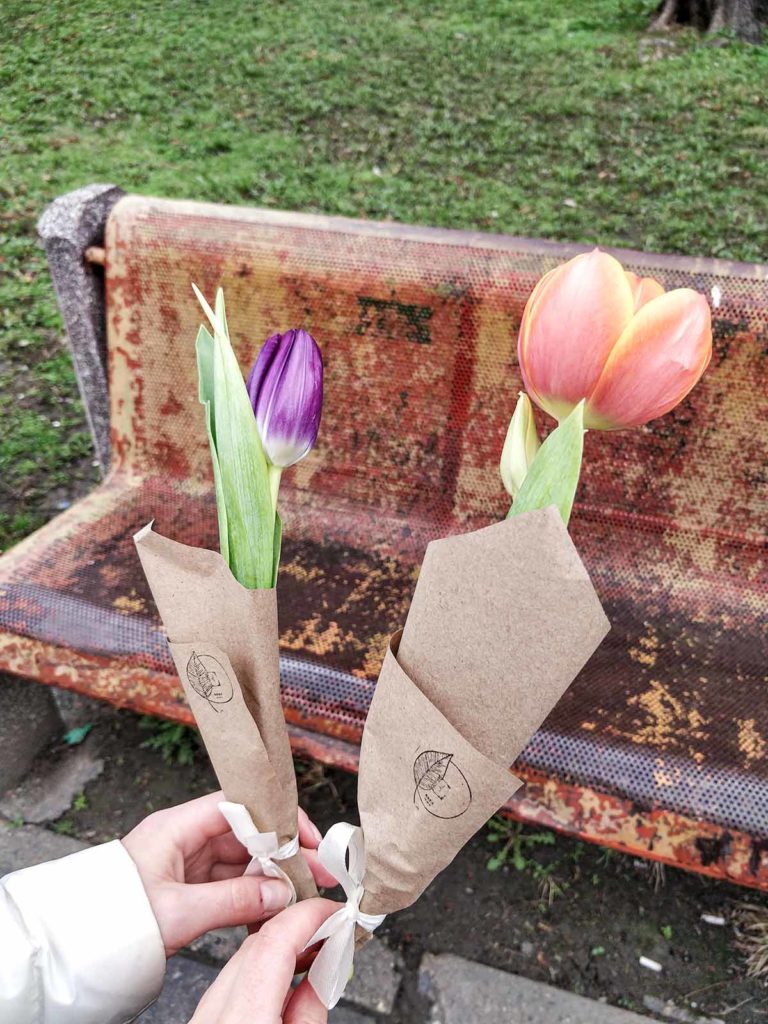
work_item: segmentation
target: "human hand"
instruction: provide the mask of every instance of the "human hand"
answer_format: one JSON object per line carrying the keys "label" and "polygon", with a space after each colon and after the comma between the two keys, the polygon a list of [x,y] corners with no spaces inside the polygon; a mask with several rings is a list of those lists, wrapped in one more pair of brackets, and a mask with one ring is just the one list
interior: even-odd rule
{"label": "human hand", "polygon": [[[257,923],[286,907],[290,897],[289,887],[284,881],[255,875],[244,876],[243,871],[250,858],[245,848],[236,838],[218,808],[224,794],[218,792],[150,815],[123,839],[123,844],[136,865],[160,930],[167,957],[206,931],[220,927]],[[318,862],[316,850],[322,836],[304,812],[299,809],[299,838],[303,853],[319,885],[332,886],[337,882]]]}
{"label": "human hand", "polygon": [[273,1024],[326,1024],[327,1012],[306,978],[292,992],[291,983],[296,971],[305,970],[308,957],[301,957],[304,947],[319,926],[339,908],[339,903],[317,898],[304,901],[284,911],[264,924],[257,934],[248,937],[205,994],[189,1024]]}

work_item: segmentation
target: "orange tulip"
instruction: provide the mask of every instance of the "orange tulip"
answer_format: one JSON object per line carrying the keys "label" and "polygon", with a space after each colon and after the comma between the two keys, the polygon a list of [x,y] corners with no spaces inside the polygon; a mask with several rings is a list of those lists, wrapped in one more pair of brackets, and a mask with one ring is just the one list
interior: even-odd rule
{"label": "orange tulip", "polygon": [[597,249],[576,257],[546,274],[536,285],[523,313],[518,342],[518,357],[527,393],[542,409],[561,421],[582,399],[586,399],[584,424],[586,428],[611,430],[640,425],[673,409],[697,383],[710,361],[712,350],[710,306],[704,296],[688,288],[667,292],[653,278],[642,278],[624,269],[614,257]]}

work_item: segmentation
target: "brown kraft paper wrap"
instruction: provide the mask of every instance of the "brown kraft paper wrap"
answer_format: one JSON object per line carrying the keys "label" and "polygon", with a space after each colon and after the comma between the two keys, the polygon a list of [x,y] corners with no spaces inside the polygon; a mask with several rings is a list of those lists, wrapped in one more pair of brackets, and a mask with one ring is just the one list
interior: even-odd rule
{"label": "brown kraft paper wrap", "polygon": [[365,726],[361,752],[358,796],[366,859],[361,910],[367,914],[386,914],[409,906],[479,828],[522,784],[508,769],[605,636],[610,626],[586,571],[556,508],[547,508],[515,517],[481,530],[432,542],[428,547],[404,630],[388,649]]}
{"label": "brown kraft paper wrap", "polygon": [[388,649],[365,727],[362,746],[358,798],[366,850],[365,897],[361,908],[367,913],[390,913],[410,905],[473,835],[522,784],[505,765],[496,764],[474,748],[427,699],[399,665],[397,657],[399,636],[395,635]]}
{"label": "brown kraft paper wrap", "polygon": [[[246,589],[234,577],[219,552],[180,544],[153,532],[150,525],[134,536],[138,554],[169,640],[169,645],[180,679],[227,801],[244,804],[260,832],[276,832],[281,846],[296,836],[298,805],[294,767],[280,699],[279,658],[276,592],[272,589]],[[300,852],[279,864],[293,882],[299,900],[318,895],[314,880]]]}

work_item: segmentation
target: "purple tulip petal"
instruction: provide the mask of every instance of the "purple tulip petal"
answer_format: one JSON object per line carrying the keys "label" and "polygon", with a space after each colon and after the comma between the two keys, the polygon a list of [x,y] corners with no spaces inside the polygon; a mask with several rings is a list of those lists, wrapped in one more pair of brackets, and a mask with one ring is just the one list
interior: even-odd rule
{"label": "purple tulip petal", "polygon": [[247,379],[246,385],[252,405],[255,411],[259,392],[281,345],[282,335],[276,333],[269,337],[262,347]]}
{"label": "purple tulip petal", "polygon": [[266,455],[275,466],[285,468],[297,462],[306,455],[315,443],[321,418],[323,369],[320,351],[315,341],[309,333],[299,329],[271,336],[264,345],[248,377],[247,387]]}

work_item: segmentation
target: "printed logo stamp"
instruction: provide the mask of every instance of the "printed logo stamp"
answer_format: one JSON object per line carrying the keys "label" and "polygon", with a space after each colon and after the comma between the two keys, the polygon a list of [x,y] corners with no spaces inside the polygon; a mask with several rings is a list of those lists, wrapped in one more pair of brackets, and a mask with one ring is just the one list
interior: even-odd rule
{"label": "printed logo stamp", "polygon": [[217,659],[210,655],[202,654],[198,655],[194,650],[186,666],[187,679],[192,687],[215,711],[219,711],[218,705],[226,704],[233,699],[233,686],[226,671]]}
{"label": "printed logo stamp", "polygon": [[467,811],[472,801],[471,789],[465,776],[455,762],[453,754],[431,750],[425,750],[418,755],[413,766],[414,779],[416,787],[414,794],[414,804],[418,801],[427,812],[436,817],[444,819],[457,818]]}

